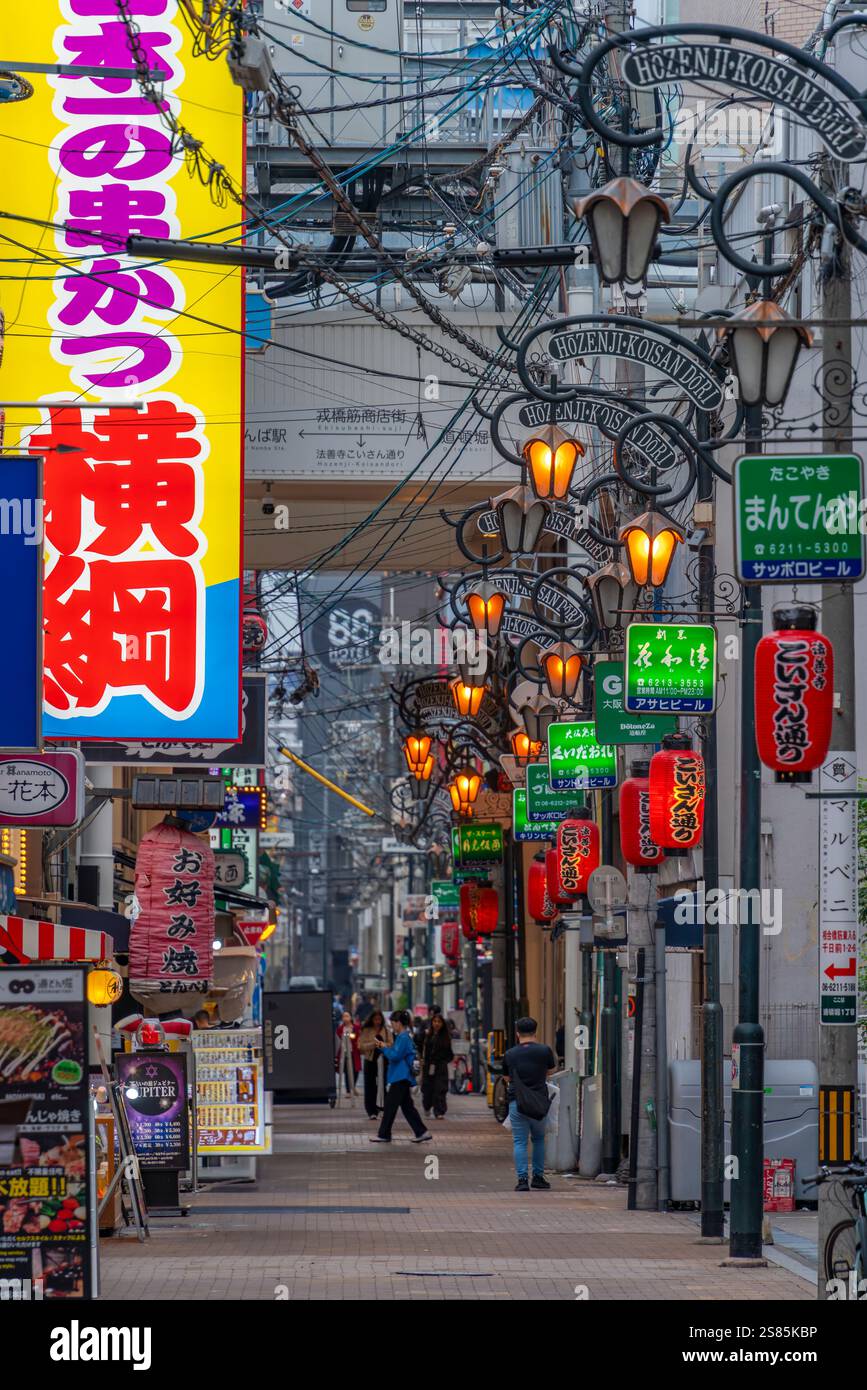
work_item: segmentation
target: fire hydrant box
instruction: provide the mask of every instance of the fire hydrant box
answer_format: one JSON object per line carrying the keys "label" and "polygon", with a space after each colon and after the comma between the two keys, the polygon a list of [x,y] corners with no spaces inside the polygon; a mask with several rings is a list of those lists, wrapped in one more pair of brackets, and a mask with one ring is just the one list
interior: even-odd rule
{"label": "fire hydrant box", "polygon": [[763,1208],[765,1212],[792,1212],[795,1208],[795,1160],[786,1158],[780,1159],[765,1158],[763,1172]]}

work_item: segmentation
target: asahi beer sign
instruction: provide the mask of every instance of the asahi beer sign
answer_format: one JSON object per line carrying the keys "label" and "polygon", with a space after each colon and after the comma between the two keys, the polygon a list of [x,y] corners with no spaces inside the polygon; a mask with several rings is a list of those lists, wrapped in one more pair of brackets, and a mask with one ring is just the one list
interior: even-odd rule
{"label": "asahi beer sign", "polygon": [[622,70],[624,81],[631,86],[648,90],[670,83],[679,84],[692,81],[715,82],[749,91],[771,104],[780,105],[793,112],[799,122],[813,129],[829,151],[840,159],[850,161],[862,155],[867,147],[867,133],[857,118],[846,107],[843,100],[797,67],[760,51],[746,50],[721,41],[687,43],[680,39],[677,43],[638,47],[624,56]]}
{"label": "asahi beer sign", "polygon": [[548,344],[549,356],[561,362],[588,357],[615,357],[656,370],[684,392],[702,410],[718,409],[724,400],[723,380],[710,365],[710,359],[687,343],[652,330],[644,323],[627,326],[631,321],[624,319],[624,326],[610,325],[603,320],[596,322],[579,322],[552,335]]}
{"label": "asahi beer sign", "polygon": [[[582,424],[597,428],[609,438],[614,439],[629,421],[641,413],[641,408],[613,402],[610,398],[595,396],[578,396],[554,404],[554,417],[557,425]],[[648,462],[662,468],[670,468],[678,463],[678,453],[662,431],[649,424],[644,424],[629,435],[627,447],[639,454]],[[518,413],[521,424],[527,429],[538,429],[550,422],[550,404],[539,402],[523,406]]]}

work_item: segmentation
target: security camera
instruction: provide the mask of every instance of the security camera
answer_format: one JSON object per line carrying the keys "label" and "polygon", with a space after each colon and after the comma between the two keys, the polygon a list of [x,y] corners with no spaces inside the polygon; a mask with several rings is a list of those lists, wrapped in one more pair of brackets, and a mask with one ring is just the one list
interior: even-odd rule
{"label": "security camera", "polygon": [[265,496],[262,501],[261,508],[262,514],[265,516],[272,516],[275,511],[275,504],[273,500],[270,496]]}

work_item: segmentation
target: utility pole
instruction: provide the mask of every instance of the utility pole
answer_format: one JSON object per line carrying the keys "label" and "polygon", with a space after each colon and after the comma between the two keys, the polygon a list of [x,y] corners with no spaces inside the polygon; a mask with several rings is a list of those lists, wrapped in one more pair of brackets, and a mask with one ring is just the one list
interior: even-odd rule
{"label": "utility pole", "polygon": [[[635,1172],[634,1210],[656,1211],[658,1207],[657,1128],[659,1123],[667,1123],[667,1116],[658,1116],[656,1107],[657,1061],[656,1011],[653,925],[657,916],[656,874],[640,874],[630,867],[628,922],[630,959],[636,960],[636,983],[643,986],[643,1010],[640,1053],[633,1063],[638,1072],[638,1080],[633,1075],[633,1090],[638,1102],[633,1105],[633,1122],[630,1135],[630,1170]],[[643,961],[643,980],[639,967]]]}
{"label": "utility pole", "polygon": [[[730,1259],[762,1261],[763,1176],[764,1033],[759,1020],[760,920],[741,920],[738,932],[738,1019],[733,1033],[732,1088],[732,1146],[735,1165],[731,1183]],[[753,905],[760,889],[761,769],[755,737],[754,691],[755,652],[762,632],[762,608],[761,587],[753,583],[744,587],[741,651],[741,759],[739,873],[740,901]],[[761,406],[751,406],[745,411],[745,444],[747,453],[762,452]],[[749,910],[743,915],[756,919],[759,914]]]}
{"label": "utility pole", "polygon": [[[830,324],[822,333],[822,376],[823,386],[834,372],[834,403],[829,407],[823,399],[824,450],[832,454],[852,453],[852,303],[850,250],[841,237],[833,262],[823,283],[822,317]],[[856,751],[854,584],[845,582],[837,587],[828,587],[823,591],[822,630],[833,646],[835,705],[829,752],[845,752],[857,768]],[[855,1098],[858,1093],[858,1024],[825,1024],[819,1021],[819,1076],[820,1100],[826,1088],[851,1088]],[[818,1185],[818,1247],[821,1252],[830,1229],[841,1217],[829,1183]],[[845,179],[846,170],[830,169],[825,159],[822,184]],[[828,1295],[821,1260],[818,1273],[818,1298],[823,1301]],[[857,847],[853,847],[853,869],[857,875]]]}

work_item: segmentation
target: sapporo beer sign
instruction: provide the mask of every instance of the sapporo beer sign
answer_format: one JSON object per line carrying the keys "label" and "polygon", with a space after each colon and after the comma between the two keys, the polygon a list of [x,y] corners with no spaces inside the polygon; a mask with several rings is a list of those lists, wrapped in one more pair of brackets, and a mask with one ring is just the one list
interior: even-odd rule
{"label": "sapporo beer sign", "polygon": [[865,571],[864,558],[862,462],[858,455],[812,455],[800,456],[742,456],[736,460],[733,475],[737,577],[746,582],[773,583],[799,581],[826,583],[860,579]]}
{"label": "sapporo beer sign", "polygon": [[558,362],[597,357],[614,357],[655,370],[677,387],[697,406],[705,411],[717,409],[724,400],[724,381],[708,356],[681,337],[636,319],[620,315],[615,322],[606,316],[587,316],[562,322],[562,327],[556,326],[548,343],[548,354]]}
{"label": "sapporo beer sign", "polygon": [[[861,122],[829,85],[844,86],[829,69],[823,85],[806,71],[767,52],[743,48],[726,41],[725,25],[718,28],[719,36],[706,41],[686,42],[683,36],[690,31],[688,25],[679,28],[677,42],[658,45],[642,41],[623,57],[622,74],[627,85],[650,91],[669,84],[716,82],[726,87],[749,91],[768,103],[784,107],[794,114],[798,122],[812,129],[832,154],[847,162],[862,156],[867,148],[867,134]],[[763,35],[742,33],[743,37],[756,45],[764,42]]]}
{"label": "sapporo beer sign", "polygon": [[195,131],[198,162],[204,148],[219,155],[223,176],[244,188],[243,101],[224,63],[196,58],[194,38],[179,0],[144,0],[128,5],[148,67],[161,74],[157,104],[144,94],[136,77],[75,76],[76,67],[136,69],[119,8],[107,0],[41,0],[36,4],[0,8],[0,50],[23,62],[69,65],[68,70],[38,78],[31,98],[16,107],[15,135],[27,151],[26,174],[11,138],[0,152],[5,211],[18,228],[40,219],[42,270],[23,280],[18,275],[20,247],[0,247],[0,308],[27,328],[3,364],[3,396],[42,402],[36,417],[19,416],[10,441],[44,457],[44,735],[64,739],[238,740],[240,726],[240,573],[242,514],[243,271],[127,256],[128,237],[234,237],[211,198],[211,178],[191,178],[167,124],[168,115]]}

